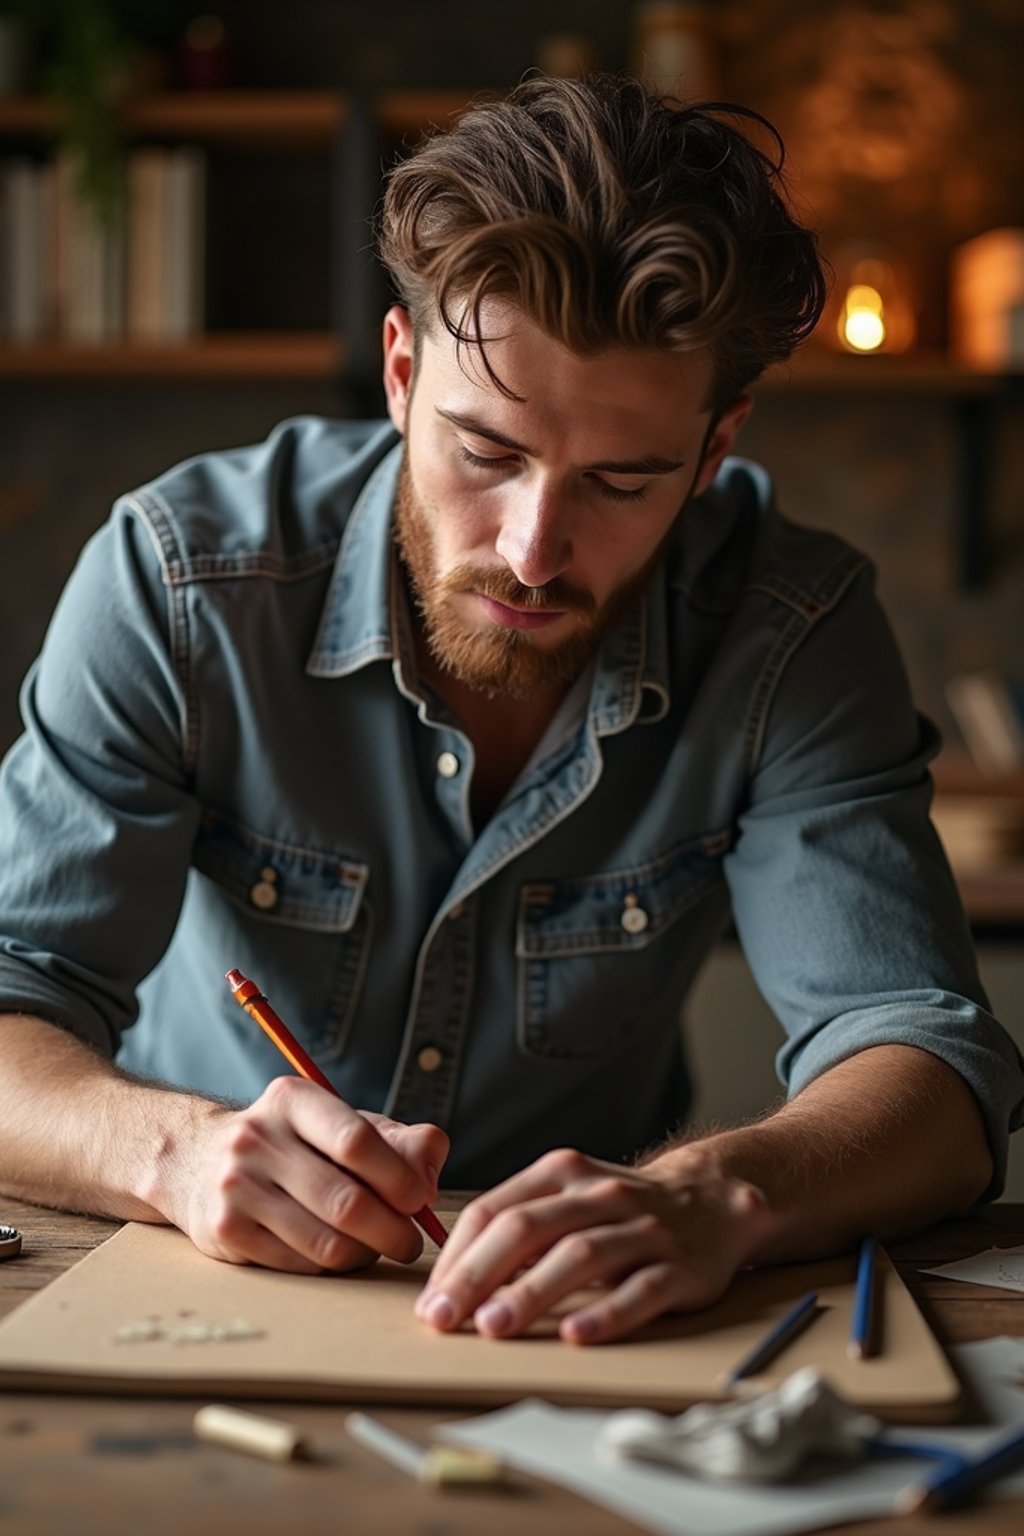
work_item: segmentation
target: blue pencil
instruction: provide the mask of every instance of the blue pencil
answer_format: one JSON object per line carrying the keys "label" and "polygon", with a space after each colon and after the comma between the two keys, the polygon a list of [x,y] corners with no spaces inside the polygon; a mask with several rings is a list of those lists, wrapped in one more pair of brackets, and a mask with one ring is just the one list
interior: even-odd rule
{"label": "blue pencil", "polygon": [[808,1292],[793,1306],[725,1377],[725,1386],[731,1386],[742,1378],[760,1370],[813,1319],[818,1307],[818,1298],[816,1292]]}
{"label": "blue pencil", "polygon": [[1005,1436],[983,1455],[951,1467],[940,1467],[924,1482],[905,1491],[899,1502],[899,1511],[937,1510],[962,1502],[980,1489],[1024,1463],[1024,1429],[1018,1426],[1013,1432]]}
{"label": "blue pencil", "polygon": [[851,1358],[862,1359],[874,1353],[874,1311],[876,1239],[873,1235],[867,1235],[861,1242],[859,1254],[854,1305],[848,1349]]}

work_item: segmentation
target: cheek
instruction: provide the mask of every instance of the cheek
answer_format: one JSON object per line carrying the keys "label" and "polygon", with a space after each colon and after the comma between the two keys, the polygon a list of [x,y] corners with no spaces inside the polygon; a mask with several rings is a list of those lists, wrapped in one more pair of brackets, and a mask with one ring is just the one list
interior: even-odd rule
{"label": "cheek", "polygon": [[659,556],[678,514],[674,507],[669,508],[660,516],[637,514],[636,510],[625,507],[620,514],[622,521],[611,532],[607,527],[598,547],[592,553],[591,564],[599,567],[600,574],[597,579],[604,590],[604,596],[634,578]]}
{"label": "cheek", "polygon": [[440,550],[455,548],[461,551],[492,546],[500,526],[501,514],[501,498],[492,487],[485,495],[483,486],[474,483],[464,466],[446,459],[435,459],[418,468],[413,467],[413,476],[424,512],[429,516],[434,537]]}

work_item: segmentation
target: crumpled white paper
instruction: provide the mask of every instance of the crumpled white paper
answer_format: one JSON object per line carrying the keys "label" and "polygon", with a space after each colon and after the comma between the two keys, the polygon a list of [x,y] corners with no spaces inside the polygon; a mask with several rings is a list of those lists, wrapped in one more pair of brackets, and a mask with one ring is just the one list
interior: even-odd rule
{"label": "crumpled white paper", "polygon": [[719,1404],[699,1403],[676,1418],[642,1409],[614,1412],[596,1439],[598,1452],[673,1465],[695,1475],[716,1480],[779,1481],[791,1475],[812,1454],[852,1459],[862,1455],[866,1441],[881,1431],[882,1423],[840,1398],[813,1366],[794,1372],[774,1390],[752,1399]]}
{"label": "crumpled white paper", "polygon": [[[780,1483],[719,1481],[693,1476],[680,1469],[596,1453],[596,1440],[610,1416],[606,1410],[558,1408],[531,1399],[434,1431],[444,1441],[487,1449],[510,1465],[568,1488],[616,1512],[658,1536],[793,1536],[848,1522],[893,1515],[908,1486],[920,1483],[924,1462],[918,1457],[879,1460],[872,1457],[817,1467],[811,1463]],[[983,1417],[979,1425],[902,1428],[918,1443],[971,1456],[981,1456],[1010,1430],[1024,1425],[1024,1391],[1013,1380],[1024,1373],[1024,1339],[1003,1337],[950,1348],[949,1352]],[[987,1491],[987,1497],[1024,1497],[1024,1470],[1008,1475]]]}

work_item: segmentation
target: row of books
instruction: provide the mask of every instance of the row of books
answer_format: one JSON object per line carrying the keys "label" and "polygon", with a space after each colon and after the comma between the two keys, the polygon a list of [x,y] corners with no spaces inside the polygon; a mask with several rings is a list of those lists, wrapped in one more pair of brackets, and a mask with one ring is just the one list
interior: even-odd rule
{"label": "row of books", "polygon": [[987,776],[1015,775],[1024,772],[1024,683],[1007,678],[994,668],[956,673],[948,679],[945,690],[947,702],[968,751],[976,767]]}
{"label": "row of books", "polygon": [[140,148],[129,158],[126,205],[121,219],[105,220],[77,193],[73,163],[65,156],[42,162],[18,155],[0,160],[0,343],[22,344],[51,340],[87,345],[122,342],[163,343],[183,340],[202,332],[204,321],[206,166],[203,150],[191,147],[167,149]]}

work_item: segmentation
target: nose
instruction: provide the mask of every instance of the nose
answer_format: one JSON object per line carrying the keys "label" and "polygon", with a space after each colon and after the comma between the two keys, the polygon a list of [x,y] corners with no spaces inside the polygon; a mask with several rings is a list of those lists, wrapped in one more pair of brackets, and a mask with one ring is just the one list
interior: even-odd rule
{"label": "nose", "polygon": [[496,551],[523,586],[541,587],[564,573],[570,565],[573,553],[568,511],[555,495],[542,491],[529,495],[520,495],[507,507],[495,545]]}

